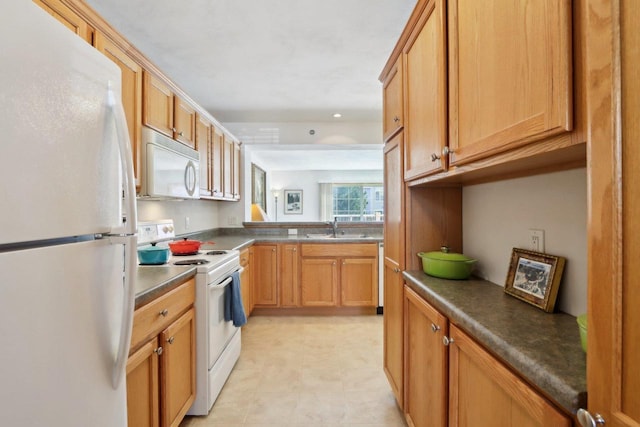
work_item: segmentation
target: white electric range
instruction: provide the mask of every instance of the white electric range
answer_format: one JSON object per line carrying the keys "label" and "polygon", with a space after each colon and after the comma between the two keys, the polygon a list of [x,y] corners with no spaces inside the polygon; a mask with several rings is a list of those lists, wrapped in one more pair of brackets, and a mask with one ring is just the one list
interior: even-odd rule
{"label": "white electric range", "polygon": [[[237,361],[241,350],[241,329],[234,326],[231,321],[225,321],[225,292],[229,292],[233,273],[240,272],[239,251],[235,250],[201,249],[198,253],[187,255],[171,255],[167,263],[145,268],[161,268],[173,265],[194,265],[196,269],[196,294],[195,299],[196,321],[196,399],[187,414],[191,415],[205,415],[209,412]],[[150,222],[138,222],[138,242],[139,246],[155,243],[159,246],[167,245],[169,241],[175,238],[173,220],[161,220]]]}

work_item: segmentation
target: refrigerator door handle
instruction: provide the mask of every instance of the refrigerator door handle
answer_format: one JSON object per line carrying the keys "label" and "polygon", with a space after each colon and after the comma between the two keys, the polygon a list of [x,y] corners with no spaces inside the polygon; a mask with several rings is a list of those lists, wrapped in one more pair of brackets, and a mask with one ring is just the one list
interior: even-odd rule
{"label": "refrigerator door handle", "polygon": [[123,315],[121,323],[118,349],[112,373],[112,382],[114,389],[117,389],[125,374],[125,368],[130,348],[134,312],[135,300],[134,277],[137,260],[137,250],[136,252],[137,238],[134,234],[126,236],[109,236],[111,244],[124,244],[125,248],[124,252],[125,258],[123,308]]}
{"label": "refrigerator door handle", "polygon": [[124,174],[123,180],[124,192],[124,204],[127,216],[127,220],[120,227],[116,227],[111,230],[110,234],[115,235],[122,235],[135,234],[137,230],[137,214],[136,207],[135,176],[133,166],[133,157],[126,119],[123,107],[117,95],[109,82],[107,98],[107,105],[111,112],[115,123],[116,133],[119,146],[120,158]]}

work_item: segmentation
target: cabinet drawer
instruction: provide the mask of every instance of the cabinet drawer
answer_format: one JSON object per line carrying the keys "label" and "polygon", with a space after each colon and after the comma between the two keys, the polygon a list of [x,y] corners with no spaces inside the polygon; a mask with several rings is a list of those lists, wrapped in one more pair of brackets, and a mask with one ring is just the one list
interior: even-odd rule
{"label": "cabinet drawer", "polygon": [[365,243],[363,244],[356,243],[352,244],[301,244],[301,252],[303,257],[308,257],[313,256],[322,257],[326,256],[333,257],[347,257],[351,256],[366,257],[374,257],[377,255],[378,247],[377,243]]}
{"label": "cabinet drawer", "polygon": [[190,306],[193,305],[195,298],[195,279],[191,279],[178,287],[148,304],[140,308],[134,312],[134,317],[131,349],[134,350],[140,343],[157,334],[171,323]]}

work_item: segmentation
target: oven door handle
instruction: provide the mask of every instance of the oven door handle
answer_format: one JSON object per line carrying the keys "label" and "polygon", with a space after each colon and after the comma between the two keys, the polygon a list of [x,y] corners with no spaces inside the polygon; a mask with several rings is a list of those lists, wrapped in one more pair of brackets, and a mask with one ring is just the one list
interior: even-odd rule
{"label": "oven door handle", "polygon": [[220,283],[214,285],[210,285],[209,288],[223,288],[230,284],[232,281],[233,280],[232,277],[229,277]]}

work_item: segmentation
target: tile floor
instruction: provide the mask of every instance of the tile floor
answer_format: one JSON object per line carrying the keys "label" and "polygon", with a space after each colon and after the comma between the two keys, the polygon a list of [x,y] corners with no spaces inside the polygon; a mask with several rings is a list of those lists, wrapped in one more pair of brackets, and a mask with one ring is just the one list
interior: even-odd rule
{"label": "tile floor", "polygon": [[180,427],[298,426],[311,427],[355,426],[360,427],[406,427],[401,411],[397,407],[382,368],[382,316],[313,317],[280,317],[252,316],[242,332],[242,355],[208,417],[186,417]]}

